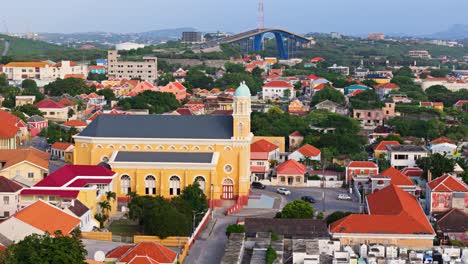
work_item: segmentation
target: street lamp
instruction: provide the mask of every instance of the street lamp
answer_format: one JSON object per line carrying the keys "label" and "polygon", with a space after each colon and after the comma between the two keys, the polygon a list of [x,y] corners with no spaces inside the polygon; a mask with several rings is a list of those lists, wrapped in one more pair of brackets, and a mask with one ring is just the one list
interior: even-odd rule
{"label": "street lamp", "polygon": [[193,213],[193,217],[192,230],[192,236],[195,231],[196,216],[202,214],[204,214],[204,212],[198,212],[194,210],[191,212]]}

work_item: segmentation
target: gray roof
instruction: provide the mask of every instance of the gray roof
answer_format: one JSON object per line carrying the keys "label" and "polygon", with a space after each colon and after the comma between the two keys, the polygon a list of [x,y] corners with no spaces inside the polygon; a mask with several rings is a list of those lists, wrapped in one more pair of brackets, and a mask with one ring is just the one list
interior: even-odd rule
{"label": "gray roof", "polygon": [[35,115],[31,116],[31,117],[27,119],[27,122],[41,122],[45,120],[43,117],[36,115]]}
{"label": "gray roof", "polygon": [[161,115],[100,115],[78,135],[80,136],[112,138],[175,138],[198,139],[230,139],[233,135],[233,120],[232,116],[183,116]]}
{"label": "gray roof", "polygon": [[275,232],[280,235],[290,238],[291,237],[302,237],[307,238],[324,237],[328,237],[328,231],[326,223],[322,220],[314,219],[281,219],[273,218],[275,219],[267,218],[245,218],[245,227],[247,235],[250,236],[254,235],[259,232]]}
{"label": "gray roof", "polygon": [[387,145],[386,148],[390,151],[410,152],[428,152],[428,151],[425,147],[421,146],[413,145]]}
{"label": "gray roof", "polygon": [[116,156],[114,162],[154,162],[177,163],[211,163],[213,157],[213,153],[198,153],[176,152],[146,152],[124,151],[119,151]]}

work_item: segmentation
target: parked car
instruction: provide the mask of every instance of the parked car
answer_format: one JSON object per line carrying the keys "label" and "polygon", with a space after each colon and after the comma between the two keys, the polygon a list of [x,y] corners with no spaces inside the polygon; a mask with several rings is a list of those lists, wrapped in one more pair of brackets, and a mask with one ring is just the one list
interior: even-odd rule
{"label": "parked car", "polygon": [[251,186],[254,188],[259,189],[265,189],[266,186],[260,182],[252,182]]}
{"label": "parked car", "polygon": [[343,194],[339,194],[337,198],[339,200],[351,200],[351,196],[347,194],[341,193]]}
{"label": "parked car", "polygon": [[307,202],[311,203],[315,203],[317,201],[313,198],[315,197],[309,196],[302,196],[301,199]]}
{"label": "parked car", "polygon": [[291,194],[290,190],[289,190],[285,188],[278,188],[277,191],[277,193],[284,195],[289,195]]}

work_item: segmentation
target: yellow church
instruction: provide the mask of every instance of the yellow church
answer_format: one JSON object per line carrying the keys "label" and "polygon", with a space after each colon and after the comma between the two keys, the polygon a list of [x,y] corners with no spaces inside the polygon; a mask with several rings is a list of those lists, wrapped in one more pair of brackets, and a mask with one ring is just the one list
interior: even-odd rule
{"label": "yellow church", "polygon": [[135,192],[139,195],[161,195],[168,198],[178,195],[184,187],[197,181],[214,206],[220,205],[222,200],[247,200],[250,184],[250,146],[253,136],[250,129],[251,95],[248,87],[243,82],[236,90],[233,101],[233,116],[211,116],[205,115],[195,116],[153,115],[100,115],[80,133],[75,136],[74,164],[85,165],[96,165],[105,161],[117,174],[116,193],[122,200],[131,192]]}

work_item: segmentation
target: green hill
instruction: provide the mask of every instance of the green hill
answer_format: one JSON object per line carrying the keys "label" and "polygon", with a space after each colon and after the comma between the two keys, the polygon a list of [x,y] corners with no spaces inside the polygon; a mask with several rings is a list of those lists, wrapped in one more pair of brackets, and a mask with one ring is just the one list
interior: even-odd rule
{"label": "green hill", "polygon": [[[16,61],[43,60],[50,60],[54,61],[65,60],[90,60],[104,57],[107,53],[103,50],[81,50],[60,46],[42,41],[13,37],[0,34],[0,39],[8,40],[10,43],[10,47],[7,55],[10,61]],[[0,41],[0,52],[2,52],[6,41]]]}

